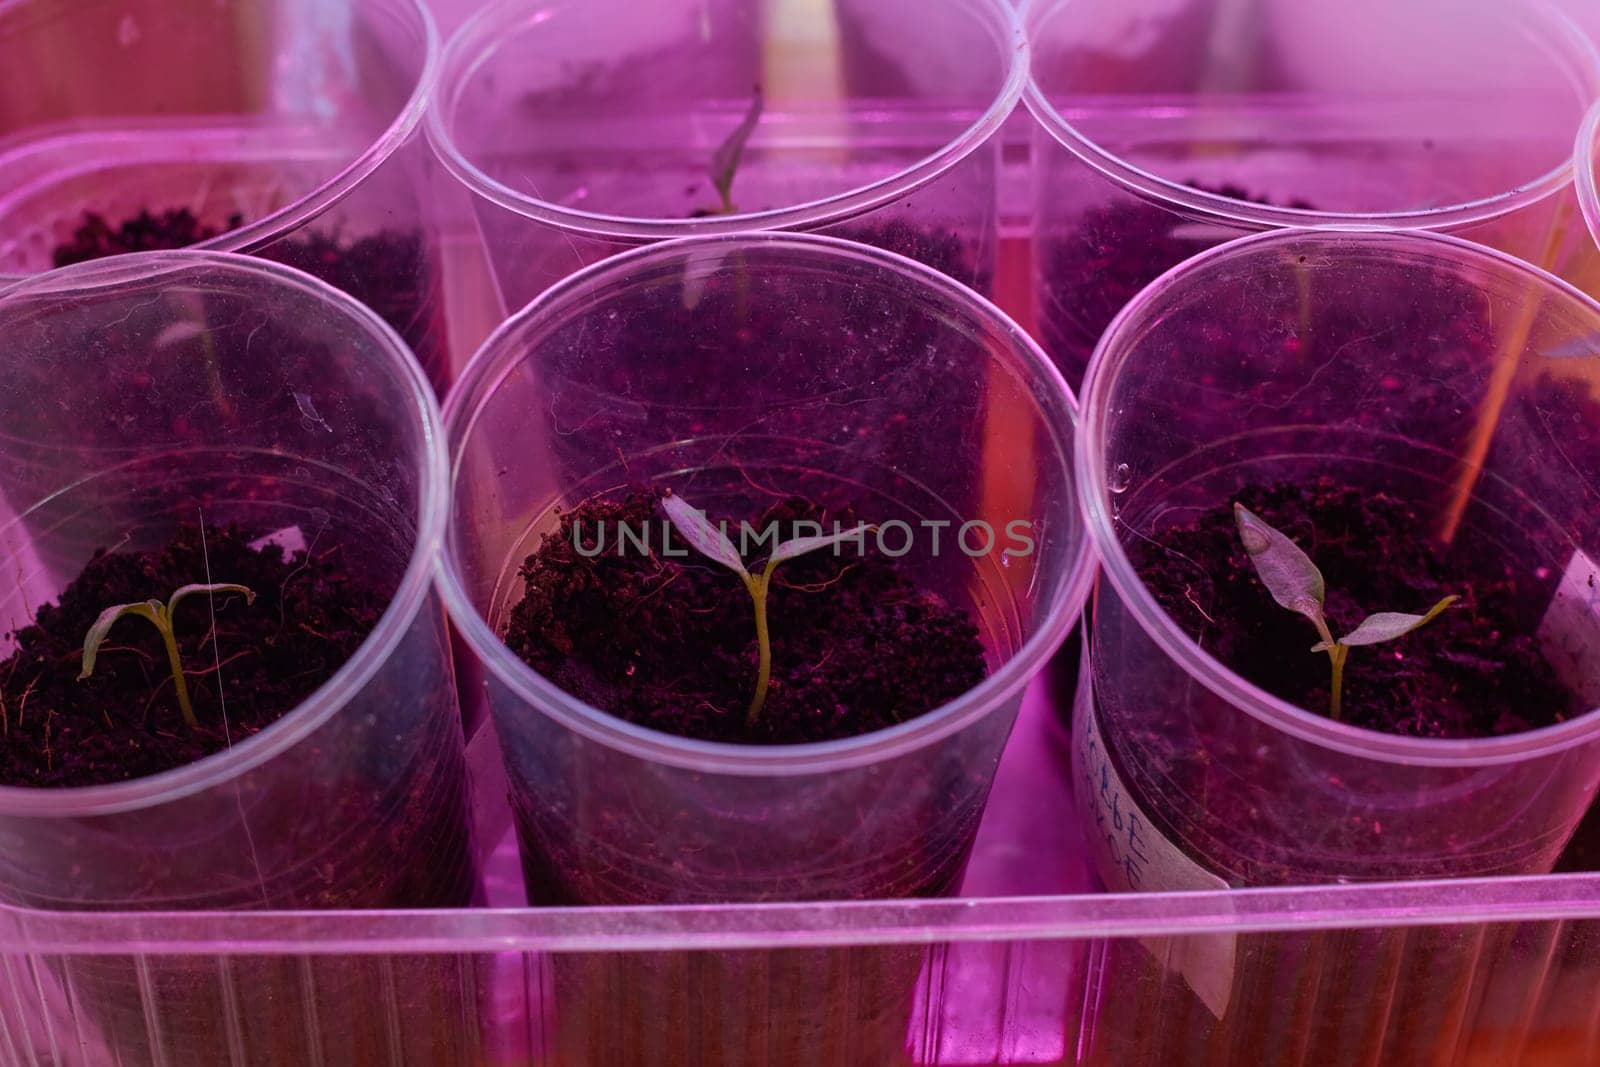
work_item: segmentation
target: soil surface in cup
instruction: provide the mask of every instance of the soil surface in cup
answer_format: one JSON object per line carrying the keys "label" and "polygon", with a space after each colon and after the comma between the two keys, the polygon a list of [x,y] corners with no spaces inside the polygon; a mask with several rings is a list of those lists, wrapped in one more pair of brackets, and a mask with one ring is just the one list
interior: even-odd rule
{"label": "soil surface in cup", "polygon": [[[638,725],[688,738],[743,744],[817,743],[864,734],[913,719],[969,691],[986,677],[984,649],[969,615],[914,583],[866,537],[864,553],[847,544],[838,558],[828,548],[785,562],[776,570],[768,601],[773,662],[771,688],[755,725],[745,724],[757,677],[757,642],[751,596],[735,573],[693,552],[680,534],[664,539],[667,520],[654,490],[636,489],[617,502],[593,501],[562,515],[559,527],[521,567],[527,593],[512,611],[505,642],[529,665],[578,698]],[[816,522],[827,532],[855,527],[854,517],[793,498],[746,522],[758,532],[775,523],[785,541],[798,521]],[[650,534],[650,552],[620,551],[615,532],[622,527]],[[725,517],[736,544],[741,516],[711,516],[713,523]],[[753,574],[765,565],[763,558],[746,561]]]}
{"label": "soil surface in cup", "polygon": [[244,224],[242,216],[233,214],[223,228],[206,225],[188,208],[178,208],[156,213],[146,210],[114,226],[100,214],[87,212],[70,239],[53,249],[53,265],[58,268],[120,254],[149,251],[182,249],[217,237]]}
{"label": "soil surface in cup", "polygon": [[[1042,341],[1074,388],[1080,386],[1095,346],[1116,315],[1148,285],[1170,269],[1217,244],[1240,235],[1236,232],[1202,223],[1187,223],[1170,211],[1145,202],[1119,200],[1084,211],[1070,231],[1046,243],[1043,268],[1047,301],[1056,311],[1043,317]],[[1244,203],[1273,206],[1274,202],[1234,183],[1215,186],[1189,180],[1188,187]],[[1315,206],[1299,198],[1277,206],[1309,211]]]}
{"label": "soil surface in cup", "polygon": [[966,243],[958,233],[943,227],[920,227],[902,219],[852,223],[827,231],[829,235],[871,246],[909,258],[959,281],[978,292],[989,292],[993,283],[992,273],[975,265]]}
{"label": "soil surface in cup", "polygon": [[[951,318],[943,303],[873,262],[841,258],[825,271],[784,267],[757,275],[745,253],[735,252],[720,260],[628,291],[626,314],[579,314],[543,342],[541,387],[550,397],[549,414],[562,431],[552,441],[558,464],[575,480],[589,476],[594,454],[629,456],[650,451],[664,441],[693,441],[737,425],[743,434],[793,441],[796,449],[817,451],[809,461],[845,480],[871,480],[874,471],[915,462],[926,489],[961,511],[970,510],[984,441],[991,355],[981,337]],[[838,227],[829,234],[905,255],[979,290],[991,284],[992,273],[978,266],[960,235],[887,219]],[[925,415],[931,411],[949,432],[929,435]]]}
{"label": "soil surface in cup", "polygon": [[[1522,732],[1562,721],[1586,710],[1543,657],[1535,633],[1553,589],[1530,579],[1519,580],[1517,563],[1466,547],[1440,552],[1422,518],[1405,503],[1385,494],[1319,480],[1313,483],[1247,487],[1236,498],[1309,553],[1327,580],[1326,612],[1335,635],[1351,632],[1370,612],[1422,613],[1450,594],[1462,598],[1430,624],[1394,642],[1352,649],[1346,666],[1342,719],[1354,725],[1391,734],[1432,738],[1482,738]],[[1331,670],[1327,655],[1308,651],[1319,639],[1310,623],[1275,604],[1240,542],[1230,502],[1225,502],[1190,522],[1127,544],[1130,559],[1163,608],[1204,649],[1255,685],[1300,707],[1324,713],[1330,704]]]}
{"label": "soil surface in cup", "polygon": [[[436,273],[430,269],[420,232],[387,229],[359,238],[345,239],[314,230],[303,230],[256,253],[265,258],[304,271],[344,291],[379,314],[404,339],[436,384],[441,385],[443,355],[437,349],[437,329],[432,317],[439,302],[426,291]],[[131,252],[183,249],[243,226],[246,218],[239,214],[230,215],[221,227],[205,223],[185,207],[158,212],[147,209],[114,225],[99,214],[88,212],[70,239],[53,249],[54,266],[59,267]]]}
{"label": "soil surface in cup", "polygon": [[[345,663],[374,627],[389,599],[385,592],[344,572],[338,546],[290,554],[274,543],[253,545],[240,529],[182,526],[165,548],[151,552],[100,550],[53,604],[40,606],[33,624],[12,634],[17,650],[0,665],[0,784],[30,787],[80,787],[143,777],[188,764],[256,734],[296,707]],[[168,598],[183,585],[241,583],[257,594],[253,605],[239,594],[191,594],[178,606],[174,626],[199,730],[191,729],[181,716],[162,638],[152,622],[136,616],[118,619],[100,649],[93,676],[80,682],[85,636],[106,607]]]}

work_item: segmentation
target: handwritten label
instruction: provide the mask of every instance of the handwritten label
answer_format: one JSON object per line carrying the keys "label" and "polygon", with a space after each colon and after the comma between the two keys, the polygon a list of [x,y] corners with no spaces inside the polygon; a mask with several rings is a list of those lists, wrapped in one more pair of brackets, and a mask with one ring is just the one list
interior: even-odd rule
{"label": "handwritten label", "polygon": [[[1227,891],[1230,885],[1198,864],[1150,823],[1123,782],[1105,747],[1093,701],[1087,646],[1075,696],[1073,764],[1076,792],[1089,821],[1089,846],[1096,869],[1107,889],[1113,892],[1176,892]],[[1177,972],[1217,1019],[1223,1016],[1230,1002],[1237,955],[1236,937],[1231,934],[1194,935],[1140,939],[1147,949],[1168,968]]]}
{"label": "handwritten label", "polygon": [[1545,657],[1562,681],[1579,694],[1587,706],[1600,706],[1600,567],[1580,549],[1573,557],[1546,613],[1538,634]]}
{"label": "handwritten label", "polygon": [[1092,702],[1080,703],[1082,724],[1079,728],[1080,751],[1075,762],[1079,779],[1079,792],[1091,821],[1091,833],[1096,865],[1107,887],[1117,892],[1146,890],[1146,875],[1152,863],[1152,846],[1155,836],[1144,817],[1132,803],[1104,748]]}

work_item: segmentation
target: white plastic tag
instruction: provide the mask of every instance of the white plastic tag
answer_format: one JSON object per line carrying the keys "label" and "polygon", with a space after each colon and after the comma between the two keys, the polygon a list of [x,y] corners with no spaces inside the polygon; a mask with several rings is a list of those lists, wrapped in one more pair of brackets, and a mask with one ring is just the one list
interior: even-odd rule
{"label": "white plastic tag", "polygon": [[1600,706],[1600,566],[1582,551],[1578,551],[1570,562],[1543,620],[1538,635],[1545,657],[1565,684],[1579,694],[1586,706]]}

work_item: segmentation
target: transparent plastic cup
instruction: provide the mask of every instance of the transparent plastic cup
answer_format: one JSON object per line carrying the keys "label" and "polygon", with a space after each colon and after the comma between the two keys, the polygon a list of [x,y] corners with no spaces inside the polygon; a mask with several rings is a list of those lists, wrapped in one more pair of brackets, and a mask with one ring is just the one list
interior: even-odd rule
{"label": "transparent plastic cup", "polygon": [[[1489,249],[1433,234],[1301,232],[1260,235],[1215,249],[1168,273],[1122,312],[1089,366],[1079,471],[1090,528],[1104,560],[1074,727],[1074,776],[1101,879],[1110,890],[1226,890],[1230,887],[1547,873],[1552,868],[1600,786],[1600,303],[1536,268]],[[1421,517],[1436,552],[1479,559],[1515,585],[1516,617],[1497,621],[1533,634],[1538,650],[1589,710],[1537,730],[1464,739],[1405,737],[1358,728],[1276,698],[1211,655],[1231,620],[1218,617],[1202,648],[1161,606],[1134,559],[1165,530],[1230,503],[1243,488],[1319,480],[1400,500]],[[1336,929],[1312,936],[1215,936],[1184,945],[1160,938],[1106,948],[1094,1044],[1109,1055],[1090,1062],[1384,1062],[1457,1025],[1476,984],[1483,937]],[[1257,1009],[1267,996],[1306,997],[1314,989],[1318,1012],[1284,1009],[1265,1025]],[[1326,674],[1327,658],[1308,651],[1304,668]],[[1184,569],[1201,590],[1213,576]],[[1311,628],[1285,611],[1284,628]],[[1426,610],[1370,603],[1364,610]],[[1405,654],[1374,647],[1350,655]],[[1531,718],[1550,709],[1510,708]]]}
{"label": "transparent plastic cup", "polygon": [[1038,0],[1027,15],[1033,62],[1025,100],[1036,119],[1035,280],[1042,342],[1076,386],[1101,334],[1121,308],[1162,272],[1210,247],[1253,233],[1280,228],[1387,229],[1446,233],[1496,247],[1567,278],[1582,241],[1573,195],[1570,143],[1585,111],[1600,94],[1600,57],[1584,34],[1545,1],[1461,4],[1448,0],[1362,0],[1332,5],[1283,0]]}
{"label": "transparent plastic cup", "polygon": [[[442,584],[452,619],[482,664],[484,698],[504,751],[530,897],[534,904],[631,905],[938,896],[956,890],[1024,687],[1077,619],[1092,572],[1069,470],[1075,417],[1073,397],[1033,343],[989,304],[939,274],[890,253],[825,237],[758,234],[677,242],[632,252],[572,277],[506,324],[470,364],[447,408],[455,477]],[[852,739],[807,745],[749,746],[685,740],[626,723],[565,693],[519,660],[500,640],[511,609],[523,595],[519,567],[564,509],[630,484],[669,486],[714,513],[752,516],[790,494],[854,507],[864,522],[950,522],[942,551],[919,536],[899,561],[908,576],[969,611],[980,630],[992,673],[980,687],[912,722]],[[695,1048],[768,1050],[749,1062],[812,1063],[823,1049],[862,1046],[861,1062],[898,1062],[921,949],[853,962],[850,952],[771,953],[735,968],[676,973],[652,963],[564,972],[569,1004],[615,1004],[625,1020],[573,1011],[561,1030],[588,1063],[631,1062],[627,1049],[657,1047],[662,1062],[695,1062]],[[1026,556],[954,551],[954,531],[980,520],[1002,531],[1013,521],[1029,523],[1038,549]]]}
{"label": "transparent plastic cup", "polygon": [[[643,6],[630,0],[499,0],[468,21],[448,45],[427,125],[440,159],[471,191],[506,306],[518,308],[556,281],[602,258],[653,241],[763,229],[819,231],[875,245],[922,261],[981,291],[990,291],[997,261],[999,142],[994,136],[1019,100],[1028,62],[1020,25],[1007,0],[841,0],[812,11],[747,0],[660,0]],[[762,107],[734,174],[727,204],[716,189],[717,153],[751,115],[758,93]]]}
{"label": "transparent plastic cup", "polygon": [[[1093,628],[1093,702],[1105,747],[1149,822],[1185,854],[1230,884],[1537,873],[1549,869],[1600,782],[1600,715],[1588,714],[1534,732],[1461,740],[1402,737],[1363,730],[1287,704],[1220,666],[1165,615],[1131,563],[1126,546],[1206,507],[1225,506],[1245,484],[1304,483],[1320,476],[1401,499],[1423,517],[1439,551],[1493,553],[1527,598],[1525,626],[1568,687],[1597,703],[1596,620],[1574,596],[1589,588],[1600,537],[1600,305],[1535,268],[1464,241],[1418,235],[1285,233],[1238,241],[1172,271],[1128,308],[1109,332],[1091,369],[1080,467],[1090,525],[1106,563]],[[1221,767],[1203,797],[1170,755],[1184,749]]]}
{"label": "transparent plastic cup", "polygon": [[[418,0],[359,0],[333,5],[276,0],[128,0],[114,4],[86,4],[63,0],[17,0],[0,10],[0,280],[28,276],[111,248],[197,248],[251,253],[304,269],[369,304],[403,336],[441,389],[450,373],[440,256],[453,185],[439,173],[418,126],[440,47],[430,16]],[[166,220],[168,212],[188,212],[188,227]]]}
{"label": "transparent plastic cup", "polygon": [[[336,557],[391,598],[373,633],[323,686],[269,728],[215,755],[152,777],[76,789],[0,788],[0,897],[35,908],[124,912],[459,907],[473,903],[477,878],[469,836],[464,753],[443,612],[430,583],[446,511],[446,462],[435,403],[415,361],[391,329],[358,303],[308,275],[265,261],[220,252],[146,252],[65,268],[0,290],[0,547],[9,579],[0,595],[7,656],[16,646],[9,635],[55,598],[97,550],[150,550],[165,546],[180,524],[237,525],[246,533]],[[305,1012],[340,1010],[378,980],[376,970],[358,962],[311,971],[267,959],[239,961],[238,980],[266,983],[274,1013],[242,1011],[212,966],[144,957],[70,960],[64,979],[123,1063],[218,1063],[240,1046],[249,1062],[310,1062],[337,1049],[306,1046]],[[385,1048],[388,1023],[353,1013],[340,1049]],[[462,995],[462,978],[441,964],[440,994]]]}

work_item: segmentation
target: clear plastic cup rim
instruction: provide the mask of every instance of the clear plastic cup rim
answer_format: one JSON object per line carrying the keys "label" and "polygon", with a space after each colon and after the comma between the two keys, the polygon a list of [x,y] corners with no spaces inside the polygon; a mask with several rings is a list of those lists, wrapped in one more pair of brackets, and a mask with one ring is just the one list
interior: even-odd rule
{"label": "clear plastic cup rim", "polygon": [[1600,99],[1589,114],[1580,132],[1575,156],[1577,163],[1577,186],[1580,203],[1596,246],[1600,248]]}
{"label": "clear plastic cup rim", "polygon": [[983,113],[959,135],[919,161],[897,173],[845,192],[782,208],[702,219],[647,218],[582,211],[527,195],[485,174],[455,142],[451,123],[460,93],[501,43],[522,27],[558,17],[563,10],[602,0],[561,0],[555,4],[535,0],[500,0],[478,11],[448,42],[425,121],[428,137],[441,164],[474,194],[516,214],[579,235],[623,241],[642,242],[773,229],[809,229],[849,219],[902,198],[933,181],[985,145],[1015,110],[1027,81],[1028,45],[1018,13],[1004,0],[954,0],[987,23],[1007,69],[1006,78]]}
{"label": "clear plastic cup rim", "polygon": [[424,452],[419,488],[417,538],[404,574],[375,627],[351,657],[313,693],[271,725],[241,743],[177,768],[133,780],[93,786],[58,788],[0,786],[0,815],[51,818],[90,817],[129,812],[167,803],[216,787],[251,771],[307,739],[344,708],[392,656],[431,594],[432,572],[443,540],[448,503],[445,490],[448,462],[439,408],[420,365],[393,328],[374,312],[345,293],[298,269],[236,253],[188,249],[132,253],[65,267],[0,287],[0,310],[10,298],[59,292],[87,295],[100,288],[120,286],[173,272],[206,266],[251,286],[263,281],[280,288],[299,290],[306,300],[330,305],[364,329],[408,394]]}
{"label": "clear plastic cup rim", "polygon": [[[256,252],[309,221],[349,195],[408,140],[421,123],[427,101],[437,75],[440,52],[439,34],[433,17],[420,0],[382,0],[409,13],[422,36],[424,47],[423,65],[406,103],[381,135],[358,156],[308,194],[271,213],[218,236],[186,247],[190,250],[228,252]],[[14,280],[20,276],[0,274],[0,285]]]}
{"label": "clear plastic cup rim", "polygon": [[[1574,179],[1573,160],[1567,159],[1536,180],[1490,197],[1458,204],[1423,209],[1365,213],[1324,212],[1250,203],[1184,185],[1132,164],[1085,136],[1051,104],[1035,73],[1030,73],[1022,99],[1041,127],[1079,159],[1122,188],[1189,213],[1254,230],[1291,228],[1342,231],[1453,230],[1497,219],[1556,195]],[[1581,105],[1600,98],[1600,53],[1585,33],[1567,16],[1544,0],[1520,0],[1524,16],[1531,20],[1577,92]],[[1027,35],[1031,43],[1051,18],[1078,0],[1043,1],[1026,6]]]}
{"label": "clear plastic cup rim", "polygon": [[[897,726],[852,738],[818,743],[764,746],[692,740],[638,726],[573,697],[517,658],[490,626],[469,595],[447,532],[439,569],[439,584],[447,612],[480,663],[522,702],[585,738],[649,761],[707,773],[752,777],[798,776],[865,766],[911,753],[962,730],[1021,693],[1078,622],[1093,582],[1096,564],[1090,540],[1081,528],[1060,590],[1026,642],[979,685],[948,704]],[[450,441],[450,482],[453,499],[461,444],[471,436],[476,420],[500,382],[519,365],[522,332],[601,282],[623,282],[640,266],[708,248],[760,247],[798,252],[822,260],[846,257],[909,276],[1008,339],[1027,370],[1045,380],[1043,419],[1051,425],[1055,456],[1068,486],[1074,485],[1069,455],[1078,423],[1076,400],[1057,368],[1011,318],[984,298],[930,268],[898,254],[828,236],[768,231],[675,240],[634,249],[593,265],[555,285],[504,324],[485,342],[463,371],[444,406],[444,425]]]}
{"label": "clear plastic cup rim", "polygon": [[1213,247],[1162,275],[1120,313],[1104,335],[1089,364],[1084,389],[1082,430],[1075,454],[1079,496],[1106,580],[1148,636],[1193,679],[1240,711],[1273,728],[1313,744],[1353,756],[1404,765],[1471,767],[1513,763],[1553,754],[1600,736],[1600,708],[1549,727],[1501,737],[1468,739],[1432,739],[1391,735],[1338,722],[1280,699],[1248,682],[1191,640],[1157,603],[1124,552],[1109,508],[1102,426],[1129,349],[1122,341],[1136,335],[1148,306],[1175,285],[1190,283],[1223,261],[1252,257],[1309,240],[1430,247],[1443,256],[1474,263],[1501,278],[1510,274],[1586,306],[1596,323],[1600,323],[1600,304],[1557,277],[1504,253],[1451,236],[1425,232],[1334,233],[1320,230],[1281,230],[1252,235]]}

